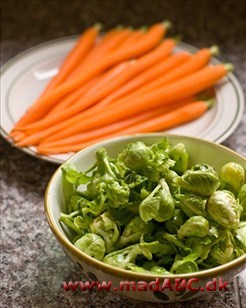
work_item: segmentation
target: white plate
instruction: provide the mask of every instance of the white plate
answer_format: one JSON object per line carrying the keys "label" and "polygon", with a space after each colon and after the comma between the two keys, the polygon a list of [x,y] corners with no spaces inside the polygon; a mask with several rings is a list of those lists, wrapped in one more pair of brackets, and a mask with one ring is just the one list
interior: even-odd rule
{"label": "white plate", "polygon": [[[1,126],[1,134],[9,143],[8,134],[16,122],[25,112],[32,103],[37,98],[51,78],[56,74],[60,65],[68,52],[74,44],[76,37],[69,37],[48,42],[34,47],[18,55],[6,63],[1,69],[1,110],[2,117]],[[167,131],[168,133],[179,134],[201,138],[219,143],[225,140],[236,128],[239,123],[243,113],[244,103],[244,99],[242,90],[237,80],[233,74],[230,74],[215,87],[216,105],[200,118],[192,122]],[[25,152],[38,158],[59,164],[63,162],[70,157],[72,153],[63,154],[48,156],[42,156],[38,154],[33,147],[20,149]],[[194,52],[198,49],[181,42],[176,50],[183,50]],[[213,64],[219,63],[217,59],[212,59]]]}

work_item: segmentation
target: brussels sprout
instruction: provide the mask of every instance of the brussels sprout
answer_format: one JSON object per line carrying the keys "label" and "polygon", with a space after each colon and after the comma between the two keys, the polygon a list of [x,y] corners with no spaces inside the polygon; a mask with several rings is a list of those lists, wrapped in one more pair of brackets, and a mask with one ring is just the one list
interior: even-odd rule
{"label": "brussels sprout", "polygon": [[245,180],[245,173],[244,168],[240,165],[234,162],[229,162],[222,167],[219,173],[219,176],[221,180],[225,183],[226,183],[227,187],[226,188],[237,194],[242,185],[244,184]]}
{"label": "brussels sprout", "polygon": [[230,231],[226,230],[225,230],[220,238],[217,242],[217,243],[213,245],[211,249],[210,254],[215,261],[219,264],[223,264],[228,262],[234,259],[235,258],[234,251],[234,247],[232,243],[232,239],[233,237]]}
{"label": "brussels sprout", "polygon": [[139,207],[139,214],[142,220],[147,223],[149,221],[155,218],[157,215],[159,211],[160,205],[160,197],[155,197],[155,194],[160,190],[161,186],[162,185],[157,185],[155,189],[142,201]]}
{"label": "brussels sprout", "polygon": [[143,142],[139,141],[138,142],[130,144],[123,150],[122,154],[120,154],[119,159],[121,161],[130,169],[134,171],[140,171],[145,168],[153,161],[154,155],[150,148],[146,146]]}
{"label": "brussels sprout", "polygon": [[161,179],[160,181],[161,189],[157,194],[160,199],[160,205],[159,210],[155,218],[154,219],[159,222],[162,222],[168,220],[172,218],[174,214],[175,205],[174,200],[170,192],[169,187],[166,182],[165,179]]}
{"label": "brussels sprout", "polygon": [[200,260],[204,260],[207,258],[210,251],[210,249],[212,245],[213,244],[211,239],[207,236],[206,236],[202,238],[194,237],[189,237],[185,239],[185,244],[192,249],[192,254],[197,256],[198,259],[199,257],[199,263],[200,261]]}
{"label": "brussels sprout", "polygon": [[167,275],[172,274],[163,267],[159,266],[156,265],[156,266],[151,267],[149,271],[150,271],[151,274],[162,275]]}
{"label": "brussels sprout", "polygon": [[59,220],[61,222],[62,222],[68,227],[74,231],[79,235],[82,236],[84,232],[84,231],[74,224],[73,219],[74,221],[74,218],[69,216],[69,215],[62,213],[61,214]]}
{"label": "brussels sprout", "polygon": [[241,215],[241,218],[245,220],[246,220],[246,184],[244,184],[239,191],[237,198],[238,198],[239,202],[241,205],[243,209],[243,211]]}
{"label": "brussels sprout", "polygon": [[151,220],[154,219],[159,222],[163,222],[163,221],[171,219],[173,217],[175,204],[173,198],[171,194],[168,186],[164,179],[161,179],[159,184],[141,203],[139,207],[139,213],[142,220],[146,222]]}
{"label": "brussels sprout", "polygon": [[164,232],[157,232],[154,236],[155,242],[145,243],[145,245],[148,244],[148,246],[147,246],[151,253],[153,253],[157,258],[161,258],[164,256],[170,255],[174,253],[175,251],[175,247],[165,239],[162,237],[163,233]]}
{"label": "brussels sprout", "polygon": [[173,264],[170,270],[171,273],[176,274],[181,274],[195,272],[199,270],[197,264],[194,260],[194,256],[193,255],[189,255],[181,260],[176,260]]}
{"label": "brussels sprout", "polygon": [[92,223],[93,219],[89,216],[87,216],[83,217],[79,215],[75,217],[73,223],[74,221],[74,225],[78,228],[82,230],[83,230],[83,234],[86,233],[90,233],[90,224]]}
{"label": "brussels sprout", "polygon": [[90,201],[85,198],[81,198],[79,205],[81,209],[81,211],[84,217],[88,216],[89,215],[95,217],[96,217],[102,213],[106,208],[105,204],[106,198],[103,194],[102,192],[101,195],[97,196],[93,201]]}
{"label": "brussels sprout", "polygon": [[133,171],[126,171],[124,179],[124,181],[131,189],[139,186],[145,182],[147,181],[147,177],[145,177]]}
{"label": "brussels sprout", "polygon": [[82,172],[78,172],[72,164],[66,163],[62,168],[62,183],[63,197],[67,203],[70,198],[71,194],[76,191],[76,188],[81,184],[87,184],[90,179],[86,174]]}
{"label": "brussels sprout", "polygon": [[212,219],[224,227],[231,229],[236,229],[238,226],[240,217],[242,210],[242,208],[237,201],[234,196],[230,191],[217,191],[211,195],[208,200],[206,205],[208,214],[209,214]]}
{"label": "brussels sprout", "polygon": [[121,248],[127,245],[132,244],[138,241],[142,235],[146,235],[151,234],[154,229],[154,226],[152,222],[145,223],[138,215],[137,217],[135,217],[125,226],[124,230],[117,243],[117,247]]}
{"label": "brussels sprout", "polygon": [[108,180],[108,177],[106,176],[101,176],[100,174],[96,174],[92,177],[91,181],[87,184],[87,191],[92,200],[93,199],[94,199],[105,194],[105,184]]}
{"label": "brussels sprout", "polygon": [[[191,248],[185,245],[182,241],[178,239],[176,235],[170,234],[165,232],[161,234],[162,239],[163,239],[167,240],[170,244],[174,244],[172,245],[178,249],[182,255],[187,255],[192,253],[192,252]],[[160,236],[159,234],[158,236]]]}
{"label": "brussels sprout", "polygon": [[191,194],[184,194],[186,195],[181,195],[179,199],[179,206],[188,217],[195,216],[195,215],[202,216],[207,218],[208,216],[205,209],[206,207],[206,201],[208,200],[197,195]]}
{"label": "brussels sprout", "polygon": [[94,219],[94,220],[90,225],[91,232],[92,232],[102,237],[105,243],[106,251],[106,252],[110,252],[113,248],[113,246],[118,239],[119,237],[119,232],[118,228],[111,215],[107,212],[105,212],[98,217]]}
{"label": "brussels sprout", "polygon": [[178,143],[169,150],[168,149],[168,153],[169,157],[175,161],[175,166],[174,164],[173,170],[177,172],[178,174],[182,174],[187,170],[189,162],[189,155],[183,143]]}
{"label": "brussels sprout", "polygon": [[179,176],[176,172],[172,170],[168,170],[165,175],[165,179],[168,185],[173,196],[177,195],[175,194],[180,194],[180,192],[181,186],[177,184],[179,177]]}
{"label": "brussels sprout", "polygon": [[104,257],[103,262],[120,268],[126,268],[129,263],[134,263],[138,255],[144,255],[147,259],[151,259],[152,255],[146,247],[147,247],[147,245],[135,244],[136,245],[132,245],[120,250],[114,251],[108,254]]}
{"label": "brussels sprout", "polygon": [[239,226],[237,230],[236,231],[236,238],[239,246],[246,254],[246,221],[243,221],[239,223]]}
{"label": "brussels sprout", "polygon": [[157,261],[157,265],[165,268],[170,268],[172,265],[174,261],[174,257],[175,259],[174,255],[167,255],[161,258]]}
{"label": "brussels sprout", "polygon": [[63,175],[66,180],[70,183],[76,186],[80,185],[81,184],[86,184],[91,179],[87,175],[82,172],[77,171],[75,167],[72,164],[66,163],[62,168]]}
{"label": "brussels sprout", "polygon": [[210,222],[210,226],[208,236],[210,236],[210,238],[215,239],[219,237],[219,224],[215,223],[217,222],[211,221]]}
{"label": "brussels sprout", "polygon": [[103,260],[105,253],[105,244],[102,238],[99,236],[95,234],[89,233],[87,233],[75,242],[74,245],[79,249],[88,255],[95,258],[96,259],[101,260],[99,261]]}
{"label": "brussels sprout", "polygon": [[126,265],[126,269],[128,269],[134,272],[144,273],[149,274],[151,274],[151,272],[144,268],[137,265],[133,263],[130,263]]}
{"label": "brussels sprout", "polygon": [[[117,168],[110,160],[108,156],[107,152],[105,148],[100,148],[96,151],[97,167],[96,174],[105,175],[112,178],[118,178],[120,174],[119,170]],[[94,174],[95,176],[95,173]]]}
{"label": "brussels sprout", "polygon": [[180,177],[175,180],[176,184],[178,184],[183,188],[189,191],[199,195],[203,197],[209,196],[214,193],[217,189],[219,187],[220,183],[218,176],[214,168],[206,164],[198,164],[193,167],[189,170],[188,170]]}
{"label": "brussels sprout", "polygon": [[178,238],[181,239],[185,237],[195,236],[196,237],[203,237],[207,235],[209,231],[209,223],[204,217],[200,216],[192,216],[180,227],[177,233],[178,234]]}
{"label": "brussels sprout", "polygon": [[169,220],[165,222],[165,227],[168,232],[172,234],[176,234],[181,225],[185,224],[186,218],[182,210],[178,209],[175,209],[174,214],[174,216]]}
{"label": "brussels sprout", "polygon": [[96,161],[86,172],[78,172],[73,165],[66,164],[62,170],[63,184],[63,194],[67,212],[61,214],[60,219],[62,227],[67,227],[72,231],[68,236],[71,241],[77,247],[89,255],[113,266],[147,274],[164,275],[171,273],[179,274],[193,272],[203,268],[210,268],[229,261],[242,255],[246,252],[246,222],[239,222],[246,218],[246,194],[245,171],[244,167],[232,162],[224,165],[218,175],[212,166],[205,164],[197,164],[188,170],[189,156],[183,144],[170,145],[167,137],[151,146],[147,146],[142,142],[130,143],[117,158],[113,159],[108,156],[106,149],[100,147],[96,152]]}
{"label": "brussels sprout", "polygon": [[105,187],[106,195],[109,201],[111,206],[116,208],[124,206],[124,207],[128,205],[129,198],[130,194],[130,191],[129,187],[123,180],[119,182],[120,181],[113,180],[111,180],[105,183]]}

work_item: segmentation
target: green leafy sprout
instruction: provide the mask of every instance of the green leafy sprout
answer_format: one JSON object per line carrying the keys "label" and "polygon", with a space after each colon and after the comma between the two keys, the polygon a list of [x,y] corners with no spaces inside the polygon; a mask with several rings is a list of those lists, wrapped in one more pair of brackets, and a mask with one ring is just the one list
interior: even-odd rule
{"label": "green leafy sprout", "polygon": [[150,146],[140,141],[128,144],[116,158],[110,158],[105,148],[99,148],[95,154],[96,161],[87,171],[79,171],[71,164],[65,164],[62,169],[63,180],[62,185],[63,196],[66,206],[66,212],[62,213],[59,220],[65,232],[69,232],[69,237],[76,248],[96,259],[113,266],[135,272],[160,275],[181,274],[199,271],[226,263],[246,253],[246,191],[245,166],[232,162],[225,163],[218,171],[212,166],[205,163],[190,166],[190,156],[184,144],[180,143],[172,145],[166,137]]}

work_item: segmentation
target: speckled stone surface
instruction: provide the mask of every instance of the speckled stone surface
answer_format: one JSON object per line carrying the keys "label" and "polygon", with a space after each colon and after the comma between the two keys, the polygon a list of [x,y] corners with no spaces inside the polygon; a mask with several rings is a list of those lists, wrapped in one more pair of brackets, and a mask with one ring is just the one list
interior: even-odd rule
{"label": "speckled stone surface", "polygon": [[[151,303],[133,301],[112,293],[94,291],[87,293],[64,292],[61,286],[62,281],[86,279],[76,266],[71,263],[49,230],[44,214],[43,205],[44,192],[49,179],[55,170],[56,166],[29,156],[14,148],[1,138],[1,226],[2,236],[1,279],[0,307],[115,307],[153,307]],[[152,24],[157,21],[168,19],[172,21],[174,25],[171,34],[182,33],[184,41],[199,47],[217,44],[221,47],[221,60],[233,63],[235,67],[235,73],[246,94],[246,41],[245,37],[246,25],[245,19],[246,13],[246,1],[92,1],[31,1],[1,1],[1,29],[2,33],[1,56],[2,64],[20,52],[37,44],[56,38],[79,33],[86,27],[96,22],[104,23],[106,29],[118,24],[131,25],[135,27]],[[192,302],[169,305],[171,307],[189,307],[194,308],[205,307],[240,307],[233,284],[228,292],[214,293],[205,298]],[[236,130],[223,144],[246,156],[246,113]],[[239,292],[241,299],[241,307],[246,307],[246,274],[239,277]],[[156,308],[164,306],[161,304],[154,304]]]}

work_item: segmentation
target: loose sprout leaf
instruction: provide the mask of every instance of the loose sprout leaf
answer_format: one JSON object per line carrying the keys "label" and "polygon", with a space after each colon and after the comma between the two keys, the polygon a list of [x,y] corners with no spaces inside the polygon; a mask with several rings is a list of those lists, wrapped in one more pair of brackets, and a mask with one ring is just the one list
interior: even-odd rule
{"label": "loose sprout leaf", "polygon": [[246,254],[246,221],[243,221],[239,223],[239,227],[236,232],[236,237],[238,244],[238,245]]}
{"label": "loose sprout leaf", "polygon": [[78,186],[81,184],[85,184],[89,182],[90,179],[91,178],[82,172],[78,172],[72,164],[65,164],[62,169],[63,175],[64,178],[70,183],[76,186]]}
{"label": "loose sprout leaf", "polygon": [[113,246],[117,241],[119,237],[119,232],[118,227],[112,216],[107,212],[105,212],[99,216],[93,220],[93,221],[90,225],[90,229],[92,233],[99,235],[104,240],[105,244],[106,251],[107,253],[113,250]]}
{"label": "loose sprout leaf", "polygon": [[244,184],[240,189],[237,197],[239,202],[243,209],[242,212],[241,217],[242,219],[246,220],[246,184]]}
{"label": "loose sprout leaf", "polygon": [[159,275],[191,273],[202,269],[211,268],[230,261],[242,255],[246,252],[246,213],[246,195],[245,172],[244,167],[232,162],[225,164],[219,171],[219,177],[213,166],[205,164],[198,164],[189,168],[190,156],[184,144],[170,144],[167,137],[150,146],[140,141],[130,144],[115,158],[109,157],[105,148],[99,148],[95,154],[96,162],[85,172],[77,171],[73,165],[66,163],[62,169],[63,181],[63,195],[66,206],[66,212],[62,213],[59,220],[67,233],[67,228],[71,230],[69,237],[76,247],[90,256],[113,266],[136,272]]}
{"label": "loose sprout leaf", "polygon": [[182,210],[177,208],[178,209],[175,209],[173,217],[165,222],[165,227],[168,232],[172,234],[176,234],[181,225],[183,225],[185,223],[186,219],[186,217]]}
{"label": "loose sprout leaf", "polygon": [[173,166],[173,170],[177,172],[178,174],[182,174],[188,169],[189,161],[189,155],[183,143],[178,143],[170,149],[169,148],[168,153],[169,157],[175,161],[175,165]]}
{"label": "loose sprout leaf", "polygon": [[120,248],[127,246],[127,245],[135,243],[140,240],[141,236],[143,235],[147,235],[152,233],[154,229],[154,224],[151,222],[146,223],[138,216],[136,216],[126,225],[118,241],[117,246]]}

